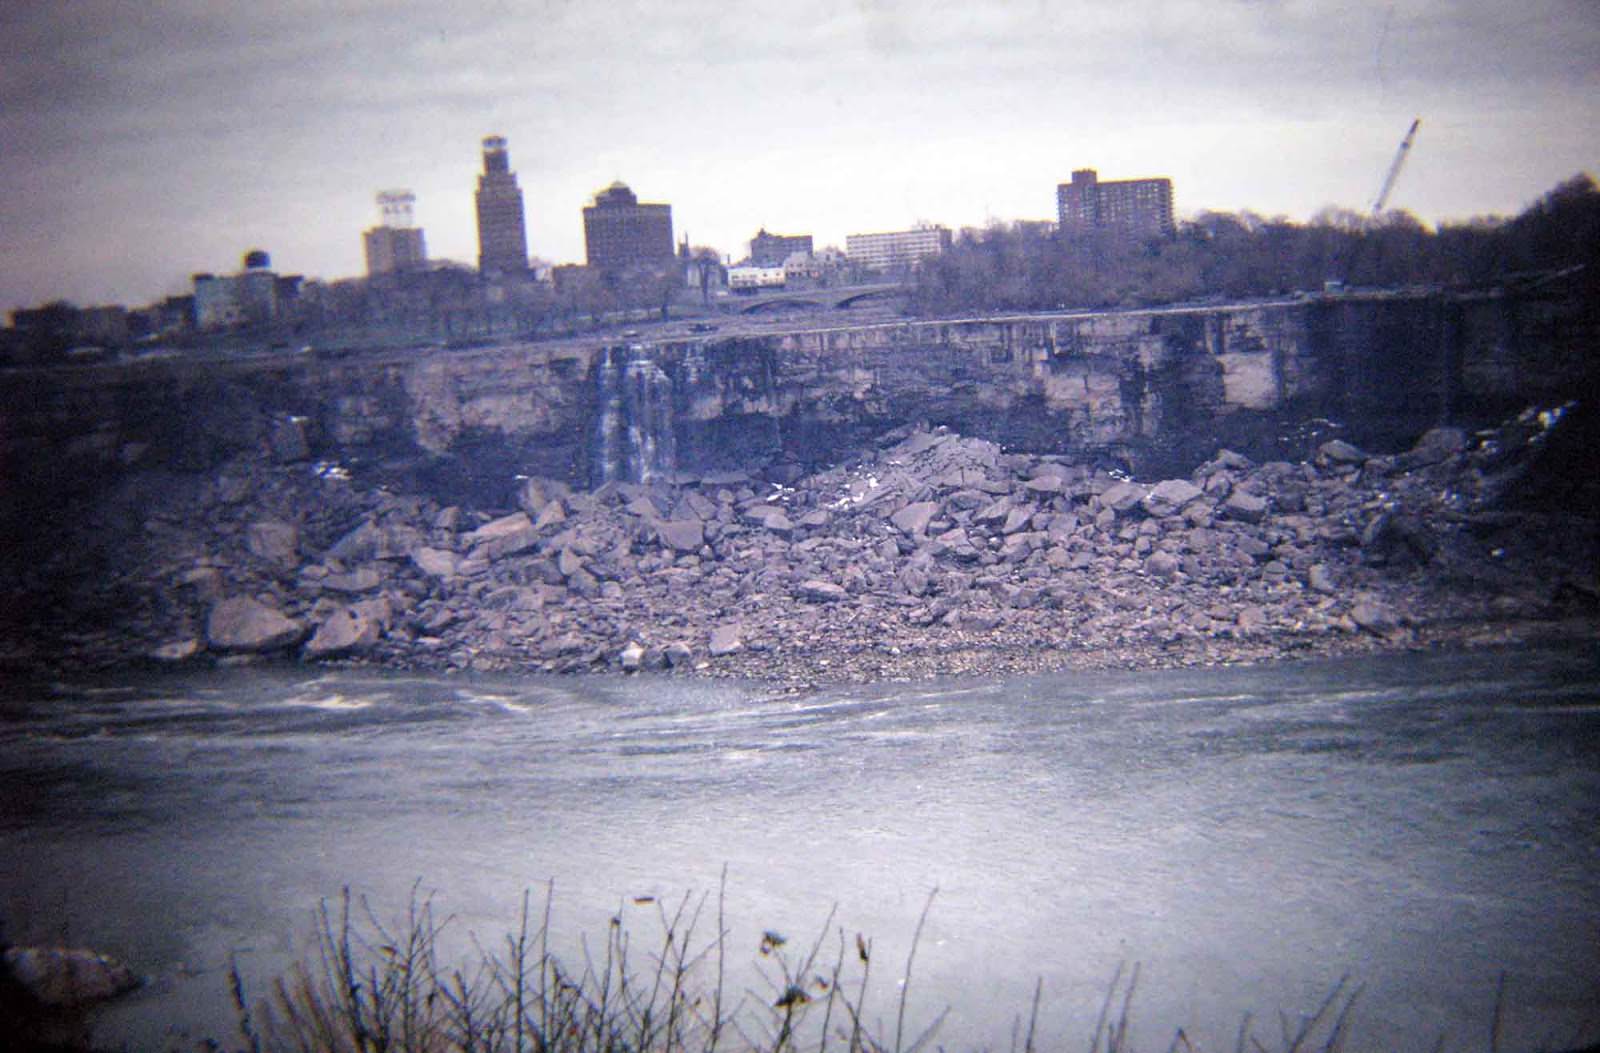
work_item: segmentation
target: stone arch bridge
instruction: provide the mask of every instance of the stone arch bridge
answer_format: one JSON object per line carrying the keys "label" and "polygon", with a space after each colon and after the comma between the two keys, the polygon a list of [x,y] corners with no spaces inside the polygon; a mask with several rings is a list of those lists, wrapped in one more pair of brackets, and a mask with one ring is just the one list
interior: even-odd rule
{"label": "stone arch bridge", "polygon": [[772,314],[808,310],[846,310],[863,305],[880,305],[891,303],[904,297],[909,287],[901,283],[892,282],[867,285],[760,293],[748,296],[734,294],[725,302],[728,312],[746,315]]}

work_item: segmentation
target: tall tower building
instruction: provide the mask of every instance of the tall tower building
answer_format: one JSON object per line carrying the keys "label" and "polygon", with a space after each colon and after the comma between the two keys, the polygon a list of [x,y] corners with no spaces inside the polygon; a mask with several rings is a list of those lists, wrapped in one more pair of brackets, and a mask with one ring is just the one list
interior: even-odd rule
{"label": "tall tower building", "polygon": [[369,278],[391,273],[425,270],[427,259],[422,229],[413,226],[413,207],[416,197],[410,190],[390,190],[378,193],[376,199],[382,218],[379,225],[364,232],[363,239]]}
{"label": "tall tower building", "polygon": [[522,195],[514,172],[510,170],[506,139],[500,136],[490,136],[482,139],[483,169],[475,196],[480,247],[479,268],[482,272],[522,272],[529,268]]}

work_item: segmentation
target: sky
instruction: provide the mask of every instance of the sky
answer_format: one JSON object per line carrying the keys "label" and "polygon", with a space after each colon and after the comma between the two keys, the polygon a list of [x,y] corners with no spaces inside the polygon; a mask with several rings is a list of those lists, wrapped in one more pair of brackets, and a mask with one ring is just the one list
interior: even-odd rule
{"label": "sky", "polygon": [[431,257],[476,262],[473,198],[483,135],[505,135],[524,196],[530,253],[552,263],[583,261],[581,207],[612,180],[625,180],[643,200],[671,203],[675,234],[739,258],[758,227],[842,246],[848,233],[903,229],[923,220],[957,228],[1054,216],[1055,186],[1087,166],[1106,179],[1170,176],[1179,217],[1211,208],[1308,219],[1324,206],[1369,208],[1412,117],[1424,122],[1390,202],[1428,222],[1516,212],[1581,170],[1600,175],[1600,0],[1402,0],[1369,4],[1344,0],[748,0],[566,0],[438,5],[393,2],[170,0],[16,0],[0,5],[0,311],[63,297],[80,304],[142,303],[187,290],[193,271],[233,272],[247,248],[267,248],[278,271],[331,280],[363,273],[361,231],[377,223],[376,191],[411,188]]}

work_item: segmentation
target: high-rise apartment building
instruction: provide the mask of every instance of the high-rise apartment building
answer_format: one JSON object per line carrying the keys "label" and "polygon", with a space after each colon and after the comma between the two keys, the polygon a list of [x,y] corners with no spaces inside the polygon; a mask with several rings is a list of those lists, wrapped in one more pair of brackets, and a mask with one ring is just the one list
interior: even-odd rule
{"label": "high-rise apartment building", "polygon": [[479,269],[484,272],[522,272],[528,269],[528,256],[522,195],[514,172],[510,170],[506,139],[500,136],[490,136],[482,139],[483,172],[479,177],[475,198],[480,248]]}
{"label": "high-rise apartment building", "polygon": [[813,251],[813,235],[785,235],[771,234],[763,228],[749,242],[750,264],[755,267],[782,267],[789,258],[797,252],[809,257]]}
{"label": "high-rise apartment building", "polygon": [[374,277],[385,274],[422,270],[426,268],[427,259],[422,229],[413,226],[413,207],[416,196],[408,190],[381,191],[376,198],[382,217],[379,225],[364,232],[363,239],[368,275]]}
{"label": "high-rise apartment building", "polygon": [[1137,238],[1173,235],[1174,230],[1172,181],[1167,178],[1140,179],[1100,182],[1094,169],[1081,169],[1073,172],[1070,183],[1059,184],[1057,190],[1059,226],[1063,233],[1101,229]]}
{"label": "high-rise apartment building", "polygon": [[619,181],[596,194],[593,203],[582,210],[588,266],[609,272],[619,272],[638,265],[655,265],[673,262],[675,258],[670,204],[640,203],[629,187]]}
{"label": "high-rise apartment building", "polygon": [[950,229],[940,226],[921,226],[912,230],[892,232],[846,235],[846,253],[852,263],[874,270],[915,269],[925,257],[942,253],[952,245],[953,237]]}

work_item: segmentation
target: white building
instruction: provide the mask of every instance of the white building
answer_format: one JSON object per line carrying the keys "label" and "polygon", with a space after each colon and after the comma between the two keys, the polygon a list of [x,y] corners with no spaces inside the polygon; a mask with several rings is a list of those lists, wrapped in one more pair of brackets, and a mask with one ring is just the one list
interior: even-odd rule
{"label": "white building", "polygon": [[764,267],[745,265],[728,268],[727,276],[729,289],[735,292],[748,292],[761,289],[784,288],[787,277],[784,266]]}
{"label": "white building", "polygon": [[912,230],[864,234],[847,235],[846,253],[853,263],[872,270],[915,269],[925,257],[940,254],[951,246],[954,237],[949,229],[941,226],[920,226]]}

